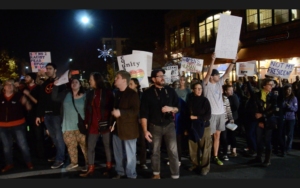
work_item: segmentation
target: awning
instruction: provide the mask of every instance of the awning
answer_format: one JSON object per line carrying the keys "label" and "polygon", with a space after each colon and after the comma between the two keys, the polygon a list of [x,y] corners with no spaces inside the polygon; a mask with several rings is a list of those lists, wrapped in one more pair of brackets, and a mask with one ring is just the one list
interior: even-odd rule
{"label": "awning", "polygon": [[296,57],[300,57],[300,38],[294,38],[296,39],[291,39],[285,40],[266,43],[257,44],[257,45],[241,49],[238,54],[239,58],[238,62],[241,61],[259,60],[274,59],[287,58]]}

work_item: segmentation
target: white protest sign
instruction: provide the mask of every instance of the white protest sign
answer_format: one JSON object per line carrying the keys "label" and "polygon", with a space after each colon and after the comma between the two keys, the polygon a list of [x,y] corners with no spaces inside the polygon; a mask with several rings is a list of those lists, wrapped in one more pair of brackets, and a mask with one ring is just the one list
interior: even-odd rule
{"label": "white protest sign", "polygon": [[172,83],[172,79],[171,74],[172,70],[165,70],[164,79],[165,79],[165,83],[169,84]]}
{"label": "white protest sign", "polygon": [[68,69],[58,80],[58,83],[56,85],[58,86],[69,82],[69,77],[68,79],[69,71]]}
{"label": "white protest sign", "polygon": [[120,56],[117,57],[119,68],[121,70],[125,70],[130,73],[132,78],[137,78],[142,88],[150,87],[149,86],[147,74],[147,55],[146,55],[142,53],[137,53],[139,54],[135,54]]}
{"label": "white protest sign", "polygon": [[240,74],[240,69],[239,71],[240,65],[242,63],[249,64],[253,64],[254,68],[254,72],[253,75],[247,74],[248,76],[252,76],[257,74],[257,69],[256,62],[254,59],[253,61],[241,62],[240,62],[236,63],[236,72],[238,77],[244,77],[244,74]]}
{"label": "white protest sign", "polygon": [[199,59],[186,57],[182,57],[181,68],[181,72],[183,71],[196,72],[194,73],[198,72],[202,72],[203,66],[203,59]]}
{"label": "white protest sign", "polygon": [[171,70],[171,82],[175,82],[174,81],[179,79],[178,70],[178,65],[173,66],[161,67],[165,70]]}
{"label": "white protest sign", "polygon": [[254,74],[254,64],[240,63],[239,64],[239,70],[238,74],[241,75],[247,74],[245,75],[249,76],[253,76]]}
{"label": "white protest sign", "polygon": [[288,79],[290,75],[293,70],[294,66],[294,64],[283,63],[281,62],[271,61],[270,65],[266,74],[266,75],[274,77],[281,77],[283,79]]}
{"label": "white protest sign", "polygon": [[46,65],[49,63],[51,63],[51,56],[50,52],[29,52],[30,60],[31,64],[32,72],[40,72],[38,71],[43,70],[45,73],[46,71]]}
{"label": "white protest sign", "polygon": [[237,53],[240,34],[242,21],[242,17],[233,16],[229,15],[222,14],[221,13],[218,27],[217,40],[216,38],[215,52],[216,58],[235,59]]}
{"label": "white protest sign", "polygon": [[141,53],[147,55],[147,75],[151,75],[152,67],[153,57],[153,53],[144,51],[133,50],[132,53],[133,54],[137,54]]}

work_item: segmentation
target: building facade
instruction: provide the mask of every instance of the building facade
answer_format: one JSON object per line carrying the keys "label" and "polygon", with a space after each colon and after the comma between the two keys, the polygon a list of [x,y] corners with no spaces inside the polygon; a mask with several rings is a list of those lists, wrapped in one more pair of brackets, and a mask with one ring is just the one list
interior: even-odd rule
{"label": "building facade", "polygon": [[[300,74],[300,46],[298,45],[300,41],[300,9],[249,9],[217,10],[213,10],[176,10],[168,12],[165,16],[165,51],[166,49],[165,59],[176,64],[180,63],[182,56],[204,59],[204,69],[201,77],[205,76],[207,68],[211,61],[211,54],[214,52],[219,22],[220,14],[224,14],[242,17],[242,24],[238,52],[239,59],[238,62],[242,62],[255,60],[258,69],[263,79],[272,60],[288,63],[295,64],[294,70],[289,78],[290,83],[295,81],[295,76]],[[217,59],[215,63],[220,65],[222,64],[228,66],[231,60],[223,59]],[[235,70],[233,70],[230,77],[231,81],[235,80]]]}

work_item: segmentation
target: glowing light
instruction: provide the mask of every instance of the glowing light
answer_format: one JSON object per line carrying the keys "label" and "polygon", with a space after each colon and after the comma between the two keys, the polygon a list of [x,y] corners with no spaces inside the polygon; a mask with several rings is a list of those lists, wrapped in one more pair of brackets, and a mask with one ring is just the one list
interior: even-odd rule
{"label": "glowing light", "polygon": [[111,51],[112,53],[112,49],[106,50],[106,45],[104,45],[104,50],[103,51],[99,49],[97,49],[100,53],[101,54],[97,57],[99,58],[103,57],[104,59],[104,61],[106,61],[106,57],[112,57],[110,54]]}
{"label": "glowing light", "polygon": [[81,20],[82,22],[86,24],[87,22],[88,24],[89,20],[87,17],[83,17]]}
{"label": "glowing light", "polygon": [[70,62],[72,62],[72,59],[69,59]]}

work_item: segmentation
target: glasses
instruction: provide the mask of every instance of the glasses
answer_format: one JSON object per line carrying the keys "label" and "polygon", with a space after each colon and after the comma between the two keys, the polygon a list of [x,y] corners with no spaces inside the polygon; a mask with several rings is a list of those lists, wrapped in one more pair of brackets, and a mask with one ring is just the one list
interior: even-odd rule
{"label": "glasses", "polygon": [[196,88],[193,90],[199,90],[199,91],[203,89],[201,88]]}
{"label": "glasses", "polygon": [[265,85],[273,86],[273,84],[267,84]]}
{"label": "glasses", "polygon": [[161,76],[157,76],[155,77],[163,78],[165,76],[163,75],[159,75]]}

